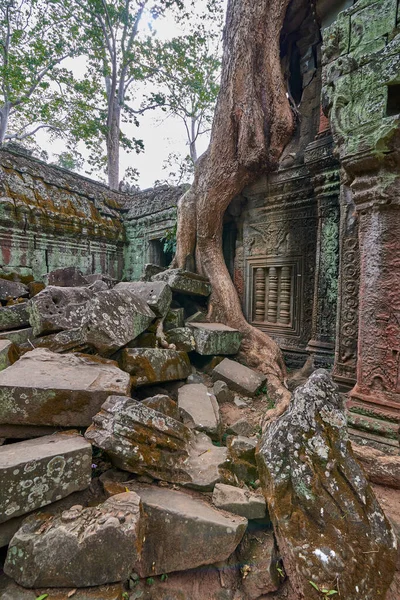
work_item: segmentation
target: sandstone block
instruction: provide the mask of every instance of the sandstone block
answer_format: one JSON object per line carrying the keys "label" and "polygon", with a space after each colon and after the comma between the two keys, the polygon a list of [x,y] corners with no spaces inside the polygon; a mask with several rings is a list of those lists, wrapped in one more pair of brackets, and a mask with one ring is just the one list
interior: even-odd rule
{"label": "sandstone block", "polygon": [[20,329],[25,327],[29,327],[29,320],[28,303],[24,302],[9,306],[0,307],[0,331],[5,331],[15,329]]}
{"label": "sandstone block", "polygon": [[236,354],[240,347],[242,336],[239,331],[225,325],[218,323],[192,323],[190,324],[196,344],[196,351],[202,355],[227,355]]}
{"label": "sandstone block", "polygon": [[211,292],[211,285],[208,280],[197,274],[181,269],[169,269],[151,277],[151,281],[163,281],[167,282],[171,289],[175,292],[183,294],[208,297]]}
{"label": "sandstone block", "polygon": [[140,560],[135,570],[143,577],[193,568],[225,560],[235,550],[243,536],[247,526],[247,520],[238,516],[228,516],[216,510],[203,501],[192,497],[184,493],[163,488],[142,486],[135,488],[142,501],[147,518],[145,525],[145,539]]}
{"label": "sandstone block", "polygon": [[252,493],[247,490],[229,485],[217,483],[214,489],[212,499],[213,504],[218,508],[245,517],[249,520],[256,519],[263,519],[266,515],[266,503],[264,498],[260,495]]}
{"label": "sandstone block", "polygon": [[19,329],[1,332],[0,335],[0,340],[7,340],[11,342],[17,346],[22,346],[30,342],[33,342],[34,338],[34,333],[32,328],[28,327],[28,328]]}
{"label": "sandstone block", "polygon": [[44,517],[40,515],[27,518],[24,523],[11,540],[4,568],[5,572],[19,584],[28,587],[87,587],[122,581],[127,579],[137,558],[142,540],[142,515],[139,496],[133,492],[126,492],[108,498],[104,503],[92,508],[87,508],[77,505],[57,516]]}
{"label": "sandstone block", "polygon": [[5,575],[0,576],[0,600],[35,600],[39,597],[45,597],[45,600],[66,600],[70,598],[74,600],[123,600],[124,587],[121,583],[89,588],[61,588],[57,589],[53,588],[29,589],[24,588]]}
{"label": "sandstone block", "polygon": [[178,405],[180,414],[183,421],[188,427],[204,432],[215,438],[219,437],[221,430],[221,422],[218,404],[213,394],[208,391],[207,387],[203,384],[190,384],[182,386],[178,391]]}
{"label": "sandstone block", "polygon": [[118,291],[123,290],[127,290],[131,292],[142,299],[158,317],[162,317],[166,315],[170,307],[172,299],[172,291],[166,282],[142,282],[122,282],[117,284],[114,289]]}
{"label": "sandstone block", "polygon": [[57,434],[12,444],[0,447],[0,524],[12,518],[49,504],[66,496],[73,492],[87,488],[91,480],[91,460],[92,456],[90,444],[80,435],[69,433],[67,434]]}
{"label": "sandstone block", "polygon": [[314,372],[305,384],[297,388],[285,413],[269,425],[262,438],[257,458],[263,490],[286,571],[301,600],[319,598],[318,592],[310,587],[310,580],[322,588],[331,589],[330,583],[340,581],[340,595],[349,599],[359,597],[365,600],[383,600],[391,583],[395,569],[397,553],[393,531],[359,465],[355,459],[349,443],[343,401],[327,372],[321,369]]}
{"label": "sandstone block", "polygon": [[28,296],[28,290],[27,286],[19,282],[11,281],[1,278],[0,279],[0,300],[5,301],[16,298]]}
{"label": "sandstone block", "polygon": [[36,295],[40,292],[46,287],[44,283],[39,281],[33,281],[28,283],[29,298],[30,297],[31,298]]}
{"label": "sandstone block", "polygon": [[16,347],[10,340],[4,339],[5,340],[0,339],[0,371],[5,369],[13,364],[18,358],[18,352]]}
{"label": "sandstone block", "polygon": [[155,315],[143,300],[128,290],[118,290],[114,289],[97,293],[87,305],[85,315],[83,330],[86,341],[101,353],[110,354],[129,343],[147,329],[150,324],[154,319]]}
{"label": "sandstone block", "polygon": [[196,344],[193,334],[191,329],[187,327],[178,327],[180,328],[171,329],[166,332],[166,339],[169,344],[174,344],[177,350],[188,352],[195,350]]}
{"label": "sandstone block", "polygon": [[233,394],[226,383],[224,381],[216,380],[213,387],[213,392],[219,404],[223,404],[224,403],[233,401]]}
{"label": "sandstone block", "polygon": [[[241,565],[243,565],[242,569],[245,569],[246,575],[242,581],[242,588],[245,594],[246,600],[258,600],[261,598],[270,598],[269,594],[277,591],[280,586],[281,578],[277,569],[280,565],[279,560],[279,556],[275,546],[273,531],[257,530],[258,529],[246,532],[238,548],[237,555]],[[271,598],[275,598],[274,594]]]}
{"label": "sandstone block", "polygon": [[96,273],[94,274],[85,275],[85,279],[89,285],[93,285],[97,282],[101,282],[106,284],[108,289],[112,289],[117,283],[117,280],[107,275]]}
{"label": "sandstone block", "polygon": [[214,368],[212,374],[213,381],[221,380],[226,382],[231,389],[247,396],[253,396],[261,387],[265,383],[267,378],[264,374],[253,370],[235,361],[226,358]]}
{"label": "sandstone block", "polygon": [[170,417],[174,419],[179,421],[179,411],[177,403],[168,396],[163,394],[159,394],[152,397],[147,398],[142,401],[142,404],[154,410]]}
{"label": "sandstone block", "polygon": [[245,418],[241,418],[227,427],[227,433],[239,436],[250,437],[256,434],[256,426]]}
{"label": "sandstone block", "polygon": [[[35,347],[48,349],[55,353],[74,352],[83,352],[89,348],[89,347],[84,338],[82,328],[75,328],[43,336],[35,339],[34,342]],[[30,351],[33,348],[28,344],[23,347]]]}
{"label": "sandstone block", "polygon": [[86,432],[86,438],[94,444],[107,452],[115,466],[127,471],[140,474],[147,474],[153,477],[173,482],[186,481],[191,480],[184,470],[180,468],[180,463],[187,459],[188,455],[187,445],[191,436],[190,431],[185,425],[166,415],[156,411],[140,402],[131,398],[119,396],[110,396],[103,405],[101,411],[93,419],[93,423]]}
{"label": "sandstone block", "polygon": [[44,280],[48,286],[73,287],[81,287],[86,285],[87,281],[80,270],[73,266],[69,267],[61,268],[52,271],[43,277]]}
{"label": "sandstone block", "polygon": [[229,463],[227,448],[213,445],[212,441],[209,436],[201,432],[195,432],[194,436],[190,441],[188,448],[189,456],[184,466],[187,474],[187,480],[181,483],[182,486],[204,491],[212,491],[217,482],[225,481],[225,470]]}
{"label": "sandstone block", "polygon": [[257,445],[257,438],[252,438],[244,436],[236,436],[228,437],[227,442],[227,446],[229,450],[231,455],[236,458],[243,458],[247,460],[255,461],[255,453]]}
{"label": "sandstone block", "polygon": [[67,329],[73,329],[81,326],[85,315],[86,305],[93,295],[92,291],[86,288],[80,287],[67,287],[49,286],[30,300],[30,322],[35,336],[57,332]]}
{"label": "sandstone block", "polygon": [[180,328],[184,327],[185,323],[184,314],[184,308],[176,308],[174,309],[170,309],[167,314],[164,321],[164,331],[168,331],[172,329]]}
{"label": "sandstone block", "polygon": [[122,350],[120,362],[121,368],[132,376],[133,385],[138,387],[141,386],[182,379],[184,379],[191,373],[191,366],[187,354],[184,352],[166,349],[148,348],[126,348]]}
{"label": "sandstone block", "polygon": [[17,362],[0,373],[0,424],[79,426],[89,426],[92,417],[100,408],[102,404],[110,394],[117,393],[126,394],[130,392],[129,376],[118,368],[115,362],[88,356],[70,354],[60,355],[45,349],[36,349],[27,353]]}

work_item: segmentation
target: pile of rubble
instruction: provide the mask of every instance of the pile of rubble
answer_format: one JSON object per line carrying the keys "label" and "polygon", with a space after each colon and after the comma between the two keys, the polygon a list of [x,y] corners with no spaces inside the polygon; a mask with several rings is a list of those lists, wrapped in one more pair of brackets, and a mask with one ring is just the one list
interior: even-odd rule
{"label": "pile of rubble", "polygon": [[[242,340],[239,331],[206,320],[206,303],[211,291],[209,283],[197,275],[177,269],[158,273],[149,268],[143,282],[117,282],[100,275],[85,276],[71,267],[48,274],[45,285],[0,280],[0,369],[0,547],[5,548],[4,574],[0,576],[0,600],[32,600],[42,596],[50,600],[125,600],[252,600],[317,598],[331,571],[320,557],[335,555],[334,570],[348,600],[356,576],[348,558],[352,544],[343,515],[349,514],[353,535],[363,540],[364,568],[379,574],[380,596],[373,576],[356,585],[365,600],[384,598],[393,574],[396,555],[391,529],[362,472],[347,446],[344,410],[327,374],[317,371],[305,386],[297,389],[290,410],[261,438],[259,423],[272,404],[266,393],[265,376],[233,360]],[[307,528],[307,544],[296,546],[299,526]],[[324,530],[336,534],[322,540]],[[269,517],[263,491],[270,505]],[[335,549],[343,538],[340,553]],[[310,431],[316,434],[311,445]]]}

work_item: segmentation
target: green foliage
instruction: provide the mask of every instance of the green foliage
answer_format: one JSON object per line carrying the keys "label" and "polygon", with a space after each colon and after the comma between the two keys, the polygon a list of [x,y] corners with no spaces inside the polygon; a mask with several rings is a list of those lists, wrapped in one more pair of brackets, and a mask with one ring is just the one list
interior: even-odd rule
{"label": "green foliage", "polygon": [[122,600],[129,600],[129,593],[127,592],[123,592],[122,595]]}
{"label": "green foliage", "polygon": [[47,594],[44,594],[40,595],[40,596],[35,599],[37,600],[46,600],[44,599],[48,598],[49,595]]}
{"label": "green foliage", "polygon": [[168,574],[162,574],[160,578],[162,582],[164,582],[168,580]]}
{"label": "green foliage", "polygon": [[333,589],[323,588],[319,587],[316,583],[310,580],[309,582],[312,587],[320,593],[322,598],[324,599],[329,598],[339,593],[338,592],[338,591]]}
{"label": "green foliage", "polygon": [[164,253],[170,253],[175,254],[176,250],[177,236],[177,222],[172,229],[166,231],[164,236],[160,239],[163,244],[163,249]]}
{"label": "green foliage", "polygon": [[149,576],[146,580],[147,585],[151,585],[150,586],[154,584],[155,582],[154,578],[150,577]]}

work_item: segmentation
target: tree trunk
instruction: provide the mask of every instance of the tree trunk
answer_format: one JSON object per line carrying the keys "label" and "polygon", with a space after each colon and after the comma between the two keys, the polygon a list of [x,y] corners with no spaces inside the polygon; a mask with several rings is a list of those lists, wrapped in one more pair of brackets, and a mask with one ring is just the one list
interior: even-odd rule
{"label": "tree trunk", "polygon": [[209,319],[227,324],[240,330],[244,337],[241,350],[242,359],[249,365],[267,373],[269,390],[280,404],[279,411],[283,411],[291,395],[282,384],[285,377],[285,367],[280,350],[270,337],[249,325],[243,315],[239,298],[225,264],[222,251],[222,234],[224,213],[234,197],[263,173],[276,168],[281,153],[293,133],[294,121],[286,94],[286,87],[280,64],[280,35],[289,0],[229,0],[224,38],[221,84],[213,123],[209,148],[197,162],[194,182],[191,188],[182,198],[179,205],[177,239],[177,250],[173,266],[184,268],[195,267],[197,272],[209,277],[213,290],[209,306]]}
{"label": "tree trunk", "polygon": [[8,123],[10,108],[10,104],[7,102],[1,107],[0,112],[0,146],[2,146],[4,142],[5,136],[7,131]]}
{"label": "tree trunk", "polygon": [[119,165],[120,143],[120,106],[116,97],[113,102],[113,106],[108,109],[112,111],[109,120],[106,142],[107,152],[107,165],[108,183],[111,190],[118,190],[119,186]]}

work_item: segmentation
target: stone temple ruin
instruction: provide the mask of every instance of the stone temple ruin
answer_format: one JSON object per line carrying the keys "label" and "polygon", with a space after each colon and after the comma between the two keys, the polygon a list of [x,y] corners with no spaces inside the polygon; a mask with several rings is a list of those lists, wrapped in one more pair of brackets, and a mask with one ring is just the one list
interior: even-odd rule
{"label": "stone temple ruin", "polygon": [[7,149],[0,149],[0,439],[0,565],[0,600],[66,599],[243,600],[343,598],[347,600],[400,600],[400,571],[396,570],[395,534],[400,531],[399,495],[400,353],[400,216],[399,137],[400,111],[400,6],[397,0],[292,0],[280,40],[282,60],[297,121],[296,134],[281,156],[279,169],[256,182],[231,203],[225,217],[223,243],[225,259],[249,322],[274,337],[285,355],[293,397],[288,411],[263,434],[259,424],[273,403],[266,393],[265,377],[234,361],[242,339],[237,331],[205,320],[210,283],[191,273],[167,269],[173,256],[164,239],[175,229],[177,204],[186,187],[160,187],[130,194],[115,192],[96,182]]}

